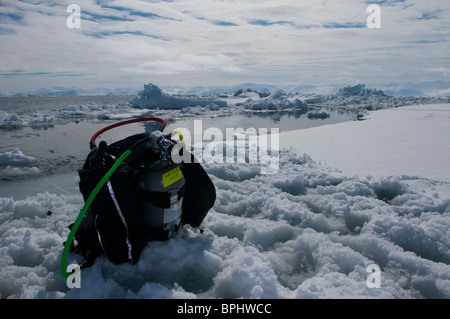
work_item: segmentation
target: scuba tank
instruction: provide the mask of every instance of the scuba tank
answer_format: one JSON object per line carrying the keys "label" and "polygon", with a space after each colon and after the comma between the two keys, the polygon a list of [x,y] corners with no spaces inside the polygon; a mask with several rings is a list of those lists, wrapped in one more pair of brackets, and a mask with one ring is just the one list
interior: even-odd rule
{"label": "scuba tank", "polygon": [[[199,227],[209,211],[213,206],[216,198],[215,188],[210,178],[191,153],[191,162],[174,163],[171,158],[171,153],[176,142],[171,139],[171,134],[164,135],[165,120],[151,117],[122,121],[106,127],[94,134],[90,142],[91,149],[82,168],[78,172],[80,179],[79,187],[85,201],[85,205],[79,217],[85,212],[80,223],[75,222],[69,226],[71,233],[68,240],[65,244],[61,266],[62,276],[66,275],[64,268],[66,247],[85,258],[80,268],[91,266],[97,257],[104,254],[115,264],[126,262],[133,264],[137,262],[142,251],[150,240],[167,240],[179,233],[183,226],[188,224],[193,227]],[[96,140],[102,133],[119,126],[139,122],[153,123],[156,129],[150,132],[136,134],[108,145],[102,140],[97,148]],[[180,151],[187,152],[184,148]]]}
{"label": "scuba tank", "polygon": [[182,213],[182,202],[185,185],[185,178],[179,165],[172,162],[170,158],[170,154],[173,146],[172,142],[164,137],[160,131],[150,133],[151,141],[150,147],[156,152],[160,154],[159,160],[153,162],[141,164],[138,180],[138,185],[141,195],[140,203],[144,213],[144,220],[149,232],[149,236],[159,240],[173,237],[180,229]]}

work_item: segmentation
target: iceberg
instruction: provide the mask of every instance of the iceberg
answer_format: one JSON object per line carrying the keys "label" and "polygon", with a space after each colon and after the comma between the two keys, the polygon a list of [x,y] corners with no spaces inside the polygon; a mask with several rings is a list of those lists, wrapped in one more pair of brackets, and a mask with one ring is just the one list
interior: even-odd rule
{"label": "iceberg", "polygon": [[0,166],[19,165],[26,165],[32,161],[34,161],[34,158],[30,156],[24,155],[18,148],[2,153],[0,153]]}
{"label": "iceberg", "polygon": [[189,97],[176,97],[164,92],[157,86],[151,83],[144,85],[144,90],[138,94],[138,96],[131,101],[131,105],[138,108],[145,109],[182,109],[188,107],[202,106],[203,107],[209,107],[212,102],[219,107],[227,107],[227,103],[224,101],[216,100],[211,97],[206,98],[202,98],[197,96]]}
{"label": "iceberg", "polygon": [[1,111],[0,112],[0,128],[11,128],[24,126],[26,125],[25,121],[15,114],[8,114],[7,112]]}

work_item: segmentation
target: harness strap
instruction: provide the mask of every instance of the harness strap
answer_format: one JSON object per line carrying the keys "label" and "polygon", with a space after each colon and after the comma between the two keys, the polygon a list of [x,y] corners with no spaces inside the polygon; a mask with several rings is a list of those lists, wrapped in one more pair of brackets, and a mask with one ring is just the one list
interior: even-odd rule
{"label": "harness strap", "polygon": [[[115,206],[121,220],[125,228],[126,232],[126,237],[125,241],[127,246],[127,256],[130,263],[133,264],[132,251],[132,246],[129,239],[129,235],[128,226],[124,216],[120,207],[117,200],[110,181],[108,180],[107,184],[109,191],[110,194]],[[99,235],[99,239],[101,243],[101,239]]]}

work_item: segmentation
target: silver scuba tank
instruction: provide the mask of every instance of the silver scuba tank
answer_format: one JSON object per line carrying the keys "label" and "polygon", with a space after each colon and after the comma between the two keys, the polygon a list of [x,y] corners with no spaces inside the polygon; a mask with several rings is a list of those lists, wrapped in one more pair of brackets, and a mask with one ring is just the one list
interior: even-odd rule
{"label": "silver scuba tank", "polygon": [[[141,202],[143,208],[146,227],[162,229],[166,231],[169,238],[174,236],[180,228],[182,213],[182,199],[184,191],[185,179],[180,166],[175,164],[168,158],[164,154],[168,152],[161,152],[161,159],[148,165],[141,170],[139,181],[139,185],[144,196]],[[158,145],[162,146],[163,140],[160,139]]]}

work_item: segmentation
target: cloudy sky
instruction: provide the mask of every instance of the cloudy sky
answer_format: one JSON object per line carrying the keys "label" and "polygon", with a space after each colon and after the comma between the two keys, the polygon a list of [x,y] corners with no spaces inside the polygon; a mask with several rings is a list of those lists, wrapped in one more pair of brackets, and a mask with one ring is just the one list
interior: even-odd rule
{"label": "cloudy sky", "polygon": [[[29,0],[0,0],[0,91],[22,91],[57,86],[86,88],[101,87],[140,87],[150,82],[163,86],[174,85],[189,87],[197,86],[230,85],[246,82],[285,85],[289,84],[325,86],[338,84],[349,85],[360,83],[393,83],[450,80],[450,0],[389,0],[379,1],[347,0],[200,0],[139,1],[135,0],[100,1],[86,0],[55,1]],[[372,12],[367,11],[369,4],[377,4],[380,9],[380,28],[368,28],[367,21]],[[80,20],[75,18],[76,11],[68,10],[69,4],[76,4],[80,10]]]}

